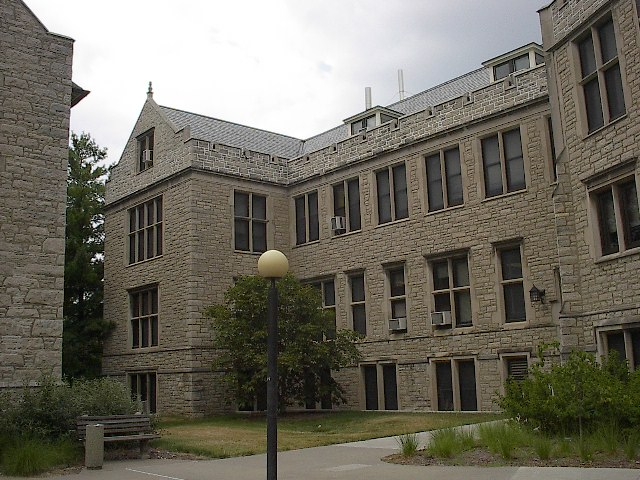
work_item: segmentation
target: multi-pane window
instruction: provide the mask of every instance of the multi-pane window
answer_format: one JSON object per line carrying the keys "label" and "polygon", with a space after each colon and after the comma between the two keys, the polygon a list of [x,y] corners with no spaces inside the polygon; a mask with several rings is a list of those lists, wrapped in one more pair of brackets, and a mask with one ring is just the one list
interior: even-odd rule
{"label": "multi-pane window", "polygon": [[[397,373],[397,368],[396,364],[391,363],[387,364],[365,365],[362,368],[365,392],[365,410],[398,410]],[[379,385],[378,379],[381,377],[382,385]]]}
{"label": "multi-pane window", "polygon": [[404,264],[386,269],[389,295],[389,305],[392,319],[407,318],[405,278],[405,273]]}
{"label": "multi-pane window", "polygon": [[129,265],[162,255],[163,247],[163,231],[162,227],[163,219],[163,208],[162,195],[128,210],[129,222]]}
{"label": "multi-pane window", "polygon": [[317,190],[295,198],[296,232],[296,244],[298,245],[318,240],[319,236],[318,196]]}
{"label": "multi-pane window", "polygon": [[591,195],[595,202],[598,220],[602,256],[626,250],[640,246],[640,212],[635,177],[628,177],[598,190],[592,191]]}
{"label": "multi-pane window", "polygon": [[458,359],[454,360],[440,361],[435,362],[435,369],[437,397],[437,411],[451,411],[455,410],[470,411],[477,411],[477,403],[475,363],[474,359]]}
{"label": "multi-pane window", "polygon": [[459,327],[472,325],[472,318],[470,284],[469,270],[468,266],[467,255],[449,258],[439,259],[431,261],[431,267],[433,283],[433,307],[435,312],[451,312],[451,316],[453,325]]}
{"label": "multi-pane window", "polygon": [[331,330],[325,333],[326,339],[331,339],[335,338],[335,332],[336,328],[335,321],[336,298],[335,289],[335,283],[333,278],[310,284],[321,292],[321,296],[323,309],[331,312],[333,316],[333,325]]}
{"label": "multi-pane window", "polygon": [[363,335],[366,335],[366,307],[365,290],[364,273],[349,276],[351,300],[351,314],[353,326],[353,330]]}
{"label": "multi-pane window", "polygon": [[152,129],[137,137],[138,157],[138,167],[139,171],[143,171],[153,166],[154,142],[154,130]]}
{"label": "multi-pane window", "polygon": [[158,286],[151,288],[130,293],[131,323],[131,333],[132,349],[143,348],[158,346],[159,329],[158,310]]}
{"label": "multi-pane window", "polygon": [[526,320],[526,314],[521,256],[520,246],[513,246],[504,248],[498,251],[499,255],[501,270],[501,286],[506,322],[517,322]]}
{"label": "multi-pane window", "polygon": [[578,47],[580,62],[580,71],[581,77],[580,84],[582,88],[589,133],[598,129],[625,114],[626,110],[622,82],[620,65],[619,61],[613,21],[611,18],[591,28],[588,34],[578,42]]}
{"label": "multi-pane window", "polygon": [[344,229],[338,228],[334,229],[334,234],[340,234],[346,231],[356,231],[361,229],[360,193],[359,192],[359,180],[355,178],[340,183],[333,186],[334,217],[344,217]]}
{"label": "multi-pane window", "polygon": [[485,138],[481,140],[485,187],[485,197],[491,197],[515,191],[522,190],[526,187],[524,163],[520,129],[514,129]]}
{"label": "multi-pane window", "polygon": [[386,223],[408,217],[408,196],[407,191],[406,168],[404,164],[387,167],[386,169],[376,172],[376,176],[378,207],[378,220],[379,224]]}
{"label": "multi-pane window", "polygon": [[520,56],[509,60],[494,66],[494,78],[496,81],[506,77],[510,74],[518,71],[530,68],[530,64],[529,53]]}
{"label": "multi-pane window", "polygon": [[234,226],[235,250],[255,252],[265,252],[267,249],[267,218],[266,197],[250,193],[234,192]]}
{"label": "multi-pane window", "polygon": [[351,123],[351,134],[354,135],[363,132],[376,126],[376,116],[374,115]]}
{"label": "multi-pane window", "polygon": [[604,332],[604,337],[606,350],[605,353],[610,356],[613,352],[617,352],[619,360],[626,361],[633,371],[640,368],[640,328],[637,327],[633,328]]}
{"label": "multi-pane window", "polygon": [[149,413],[157,413],[157,381],[155,372],[147,372],[141,373],[129,374],[129,382],[132,400],[142,402]]}
{"label": "multi-pane window", "polygon": [[428,208],[430,212],[461,204],[463,203],[463,196],[462,177],[459,148],[455,147],[429,156],[425,159],[427,178]]}

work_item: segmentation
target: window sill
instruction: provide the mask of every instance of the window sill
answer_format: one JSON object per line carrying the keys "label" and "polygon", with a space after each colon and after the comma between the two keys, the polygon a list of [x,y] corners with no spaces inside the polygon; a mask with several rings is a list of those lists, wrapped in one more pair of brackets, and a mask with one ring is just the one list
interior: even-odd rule
{"label": "window sill", "polygon": [[238,254],[242,254],[255,255],[253,256],[259,255],[263,255],[261,254],[265,252],[257,252],[253,251],[243,250],[234,249],[234,253]]}
{"label": "window sill", "polygon": [[507,330],[518,329],[527,328],[529,327],[529,323],[528,319],[524,319],[526,320],[510,321],[503,320],[502,326],[503,330]]}
{"label": "window sill", "polygon": [[132,267],[150,262],[163,257],[163,254],[157,256],[140,261],[134,263],[130,263],[126,265],[127,268]]}
{"label": "window sill", "polygon": [[592,137],[600,133],[605,130],[609,127],[623,120],[624,119],[628,118],[628,112],[623,115],[620,116],[599,128],[591,132],[586,133],[583,137],[583,141],[585,141],[591,137]]}
{"label": "window sill", "polygon": [[431,325],[434,336],[447,336],[462,335],[470,333],[475,330],[475,324],[460,326],[449,326],[446,328]]}
{"label": "window sill", "polygon": [[523,189],[498,195],[489,197],[485,197],[481,202],[482,203],[504,198],[519,195],[524,193],[527,191],[527,187]]}
{"label": "window sill", "polygon": [[304,247],[310,245],[319,244],[320,242],[319,238],[318,240],[313,241],[299,244],[294,245],[292,248],[297,248]]}
{"label": "window sill", "polygon": [[351,236],[355,234],[361,233],[362,231],[360,228],[359,230],[355,230],[343,233],[342,234],[332,235],[331,240],[350,236]]}
{"label": "window sill", "polygon": [[410,217],[406,217],[401,219],[395,220],[388,222],[376,225],[375,229],[376,228],[380,228],[401,223],[406,222],[410,220]]}
{"label": "window sill", "polygon": [[622,258],[640,253],[640,247],[635,247],[621,252],[617,252],[612,254],[604,255],[594,261],[595,264],[601,264],[616,260]]}
{"label": "window sill", "polygon": [[152,346],[150,347],[138,347],[136,348],[130,347],[130,350],[132,354],[143,353],[152,353],[157,352],[161,350],[160,346]]}
{"label": "window sill", "polygon": [[430,216],[445,212],[459,209],[463,208],[465,205],[463,202],[463,204],[447,207],[437,210],[432,211],[428,211],[425,215],[426,216]]}

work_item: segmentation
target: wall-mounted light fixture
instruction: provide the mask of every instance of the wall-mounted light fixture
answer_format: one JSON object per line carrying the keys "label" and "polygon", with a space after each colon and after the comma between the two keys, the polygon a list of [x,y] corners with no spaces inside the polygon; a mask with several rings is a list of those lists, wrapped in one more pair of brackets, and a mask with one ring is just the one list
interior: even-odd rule
{"label": "wall-mounted light fixture", "polygon": [[535,285],[529,290],[530,298],[531,302],[538,302],[544,303],[545,292],[544,288],[543,290],[538,289]]}

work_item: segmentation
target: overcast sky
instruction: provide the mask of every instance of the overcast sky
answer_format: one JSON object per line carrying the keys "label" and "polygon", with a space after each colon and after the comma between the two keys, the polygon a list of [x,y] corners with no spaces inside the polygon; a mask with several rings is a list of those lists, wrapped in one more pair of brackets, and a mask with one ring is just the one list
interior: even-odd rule
{"label": "overcast sky", "polygon": [[341,124],[343,119],[364,110],[364,89],[371,86],[373,105],[387,105],[399,99],[397,69],[403,69],[406,95],[417,93],[480,67],[482,62],[533,41],[541,42],[537,10],[549,2],[540,0],[215,0],[24,0],[50,31],[74,38],[73,80],[92,93],[71,111],[71,129],[76,132],[88,131],[101,146],[107,147],[110,161],[117,162],[145,100],[148,82],[152,81],[156,103],[305,139]]}

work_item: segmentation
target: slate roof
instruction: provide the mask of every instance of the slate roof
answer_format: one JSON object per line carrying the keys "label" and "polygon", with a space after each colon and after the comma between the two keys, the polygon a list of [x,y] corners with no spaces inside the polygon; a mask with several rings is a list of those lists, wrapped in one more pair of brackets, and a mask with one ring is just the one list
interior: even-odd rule
{"label": "slate roof", "polygon": [[[300,139],[197,114],[162,106],[160,106],[162,111],[178,130],[190,125],[191,136],[198,139],[270,154],[289,159],[308,154],[349,138],[349,128],[344,124],[305,140]],[[488,69],[481,68],[441,84],[386,107],[406,115],[410,115],[461,96],[486,86],[491,82]]]}

